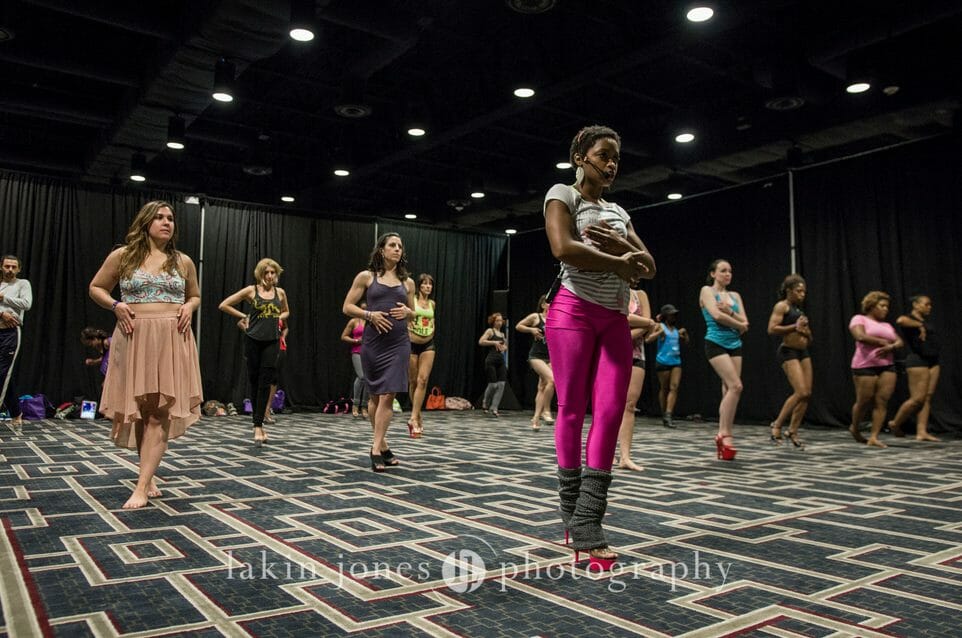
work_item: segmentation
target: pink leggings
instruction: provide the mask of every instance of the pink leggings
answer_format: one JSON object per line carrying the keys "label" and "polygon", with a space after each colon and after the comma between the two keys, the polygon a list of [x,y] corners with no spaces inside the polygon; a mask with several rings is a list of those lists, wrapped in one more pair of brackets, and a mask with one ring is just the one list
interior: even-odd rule
{"label": "pink leggings", "polygon": [[581,437],[589,394],[592,402],[592,420],[585,447],[586,466],[597,470],[610,471],[625,404],[632,366],[632,345],[626,315],[582,299],[562,287],[552,302],[546,320],[546,333],[554,376],[558,403],[555,436],[558,464],[562,468],[571,469],[581,467]]}

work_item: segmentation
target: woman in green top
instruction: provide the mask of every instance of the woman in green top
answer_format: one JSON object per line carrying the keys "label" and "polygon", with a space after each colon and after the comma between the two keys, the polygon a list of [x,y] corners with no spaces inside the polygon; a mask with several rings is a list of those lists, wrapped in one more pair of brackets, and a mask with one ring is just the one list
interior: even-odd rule
{"label": "woman in green top", "polygon": [[413,321],[409,325],[409,333],[411,344],[411,351],[409,369],[409,390],[412,403],[412,412],[408,424],[410,438],[421,438],[423,431],[421,409],[425,399],[427,385],[435,357],[434,335],[435,331],[435,301],[429,298],[433,291],[434,281],[430,274],[423,273],[418,276],[418,285],[414,308],[415,314]]}

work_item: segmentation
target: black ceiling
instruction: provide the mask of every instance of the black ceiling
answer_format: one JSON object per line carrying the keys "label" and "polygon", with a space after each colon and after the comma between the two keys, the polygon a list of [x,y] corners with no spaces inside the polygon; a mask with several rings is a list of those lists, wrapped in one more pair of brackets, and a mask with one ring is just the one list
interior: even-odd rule
{"label": "black ceiling", "polygon": [[[278,206],[281,191],[293,191],[297,208],[389,217],[410,211],[435,224],[522,228],[540,224],[541,194],[554,182],[572,180],[571,172],[556,169],[577,129],[588,123],[607,123],[623,136],[622,168],[612,198],[628,208],[663,201],[669,189],[692,194],[785,171],[788,162],[804,164],[949,131],[958,104],[962,47],[962,2],[716,1],[714,19],[698,25],[685,20],[686,3],[663,0],[314,0],[318,37],[306,44],[289,39],[290,0],[178,0],[130,3],[71,0],[3,0],[0,27],[13,36],[0,42],[0,166],[101,182],[126,181],[134,152],[148,156],[148,185]],[[237,66],[236,101],[225,105],[210,99],[215,63],[222,56]],[[176,113],[187,121],[186,150],[165,149],[168,118]],[[852,96],[844,91],[848,71],[866,71],[875,79],[869,92]],[[537,95],[525,101],[511,93],[522,79],[536,83]],[[369,116],[347,119],[334,109],[346,105],[366,106]],[[684,146],[672,139],[679,126],[693,127],[697,140]],[[406,124],[416,116],[426,123],[427,136],[409,138]],[[468,196],[471,180],[482,180],[487,197],[476,201]],[[340,179],[331,173],[338,163],[347,163],[352,175]]]}

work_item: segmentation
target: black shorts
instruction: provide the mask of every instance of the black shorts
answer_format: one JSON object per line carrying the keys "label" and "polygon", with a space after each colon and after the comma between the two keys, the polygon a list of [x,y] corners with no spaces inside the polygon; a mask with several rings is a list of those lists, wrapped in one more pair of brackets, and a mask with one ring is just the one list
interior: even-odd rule
{"label": "black shorts", "polygon": [[418,356],[428,351],[435,351],[435,347],[433,339],[426,343],[419,344],[412,342],[411,345],[411,356]]}
{"label": "black shorts", "polygon": [[732,349],[725,348],[713,342],[705,340],[704,344],[705,352],[708,361],[718,356],[726,354],[732,357],[742,357],[742,348],[740,347]]}
{"label": "black shorts", "polygon": [[645,369],[645,360],[643,359],[637,358],[633,358],[632,361],[632,366],[635,368]]}
{"label": "black shorts", "polygon": [[896,372],[896,368],[894,364],[891,365],[875,366],[863,368],[853,368],[852,371],[853,376],[878,376],[886,372]]}
{"label": "black shorts", "polygon": [[907,368],[923,367],[927,368],[931,368],[939,365],[939,356],[937,355],[925,357],[917,354],[915,352],[908,354],[904,362],[904,367]]}
{"label": "black shorts", "polygon": [[656,372],[669,372],[675,368],[680,368],[683,367],[679,364],[676,365],[672,364],[671,365],[667,364],[656,363]]}
{"label": "black shorts", "polygon": [[780,364],[782,364],[790,360],[800,360],[810,358],[810,353],[808,349],[796,349],[781,345],[776,352],[776,356]]}

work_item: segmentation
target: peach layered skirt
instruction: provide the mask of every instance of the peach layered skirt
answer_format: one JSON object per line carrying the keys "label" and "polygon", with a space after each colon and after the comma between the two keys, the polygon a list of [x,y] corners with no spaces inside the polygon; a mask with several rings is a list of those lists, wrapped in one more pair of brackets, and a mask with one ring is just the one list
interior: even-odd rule
{"label": "peach layered skirt", "polygon": [[177,332],[177,313],[180,304],[138,304],[133,306],[135,315],[133,333],[125,336],[119,326],[115,328],[111,341],[110,358],[99,411],[114,422],[111,437],[116,446],[137,449],[138,431],[143,429],[142,407],[156,405],[167,410],[169,417],[163,425],[167,441],[181,436],[187,428],[200,418],[200,407],[203,401],[198,353],[192,330],[182,333]]}

